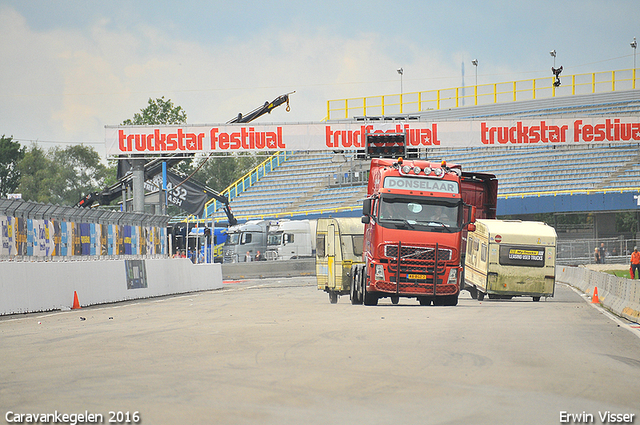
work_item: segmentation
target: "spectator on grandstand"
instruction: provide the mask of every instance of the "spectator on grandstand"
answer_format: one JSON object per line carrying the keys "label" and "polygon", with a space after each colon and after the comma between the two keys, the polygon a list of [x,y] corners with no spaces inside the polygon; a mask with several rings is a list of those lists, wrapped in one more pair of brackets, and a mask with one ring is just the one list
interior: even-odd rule
{"label": "spectator on grandstand", "polygon": [[632,279],[636,279],[636,270],[638,273],[638,278],[640,278],[640,251],[639,253],[636,245],[631,255],[631,277]]}
{"label": "spectator on grandstand", "polygon": [[596,247],[594,252],[595,256],[595,258],[594,259],[596,264],[601,264],[600,250]]}

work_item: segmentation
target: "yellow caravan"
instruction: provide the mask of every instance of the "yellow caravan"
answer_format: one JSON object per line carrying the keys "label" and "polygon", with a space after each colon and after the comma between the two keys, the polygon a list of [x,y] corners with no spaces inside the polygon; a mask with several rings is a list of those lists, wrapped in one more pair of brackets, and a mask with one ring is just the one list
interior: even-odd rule
{"label": "yellow caravan", "polygon": [[556,233],[554,228],[540,222],[512,220],[500,220],[478,219],[476,223],[476,231],[468,233],[467,248],[465,261],[464,280],[473,298],[482,301],[487,294],[491,299],[510,299],[514,296],[531,296],[535,302],[542,297],[554,296],[555,282]]}
{"label": "yellow caravan", "polygon": [[350,217],[348,218],[321,218],[317,220],[316,239],[316,272],[318,289],[329,293],[330,303],[337,303],[339,295],[346,295],[350,293],[350,273],[352,264],[362,263],[364,226],[360,217]]}

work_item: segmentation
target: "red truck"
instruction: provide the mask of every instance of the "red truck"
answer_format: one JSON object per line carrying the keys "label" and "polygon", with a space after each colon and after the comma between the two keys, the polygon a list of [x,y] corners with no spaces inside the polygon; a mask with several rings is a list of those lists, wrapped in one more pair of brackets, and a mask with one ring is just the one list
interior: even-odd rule
{"label": "red truck", "polygon": [[377,305],[379,298],[390,297],[393,304],[397,304],[400,297],[417,298],[421,305],[438,305],[455,306],[464,283],[463,270],[467,230],[473,230],[475,218],[495,218],[497,198],[497,179],[491,174],[462,172],[461,166],[417,160],[371,158],[367,198],[363,203],[363,215],[362,220],[365,224],[363,263],[352,266],[350,295],[352,304]]}

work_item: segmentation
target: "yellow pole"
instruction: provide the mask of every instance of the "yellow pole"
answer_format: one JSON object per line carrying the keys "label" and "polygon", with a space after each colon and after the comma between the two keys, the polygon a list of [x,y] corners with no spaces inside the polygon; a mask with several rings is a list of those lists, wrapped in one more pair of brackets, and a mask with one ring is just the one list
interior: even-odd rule
{"label": "yellow pole", "polygon": [[532,88],[533,100],[537,99],[536,98],[536,79],[533,79],[532,82]]}
{"label": "yellow pole", "polygon": [[616,92],[615,91],[615,71],[612,71],[612,77],[611,75],[612,81],[612,91]]}

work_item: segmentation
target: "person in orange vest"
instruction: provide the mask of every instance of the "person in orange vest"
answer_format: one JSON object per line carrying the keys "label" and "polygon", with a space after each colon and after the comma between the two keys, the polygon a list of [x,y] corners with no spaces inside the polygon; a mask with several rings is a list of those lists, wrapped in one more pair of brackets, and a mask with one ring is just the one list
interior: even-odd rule
{"label": "person in orange vest", "polygon": [[639,253],[636,245],[631,255],[631,277],[632,279],[636,279],[636,270],[638,270],[638,274],[640,279],[640,251]]}

